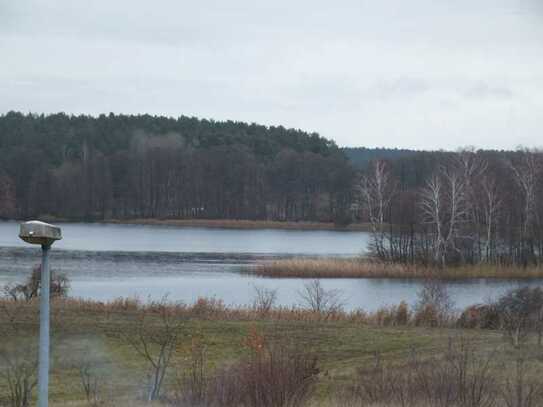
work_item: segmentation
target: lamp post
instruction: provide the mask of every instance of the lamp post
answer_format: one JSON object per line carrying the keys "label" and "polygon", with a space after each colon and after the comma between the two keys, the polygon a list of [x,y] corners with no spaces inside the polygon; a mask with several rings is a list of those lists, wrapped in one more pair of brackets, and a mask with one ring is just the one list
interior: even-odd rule
{"label": "lamp post", "polygon": [[49,341],[50,336],[49,332],[50,324],[49,316],[50,286],[49,252],[52,244],[57,240],[62,239],[61,228],[39,221],[31,221],[20,224],[20,230],[19,237],[27,243],[41,245],[42,249],[41,279],[40,290],[40,322],[39,345],[38,397],[38,407],[48,407],[49,366],[49,352],[50,348]]}

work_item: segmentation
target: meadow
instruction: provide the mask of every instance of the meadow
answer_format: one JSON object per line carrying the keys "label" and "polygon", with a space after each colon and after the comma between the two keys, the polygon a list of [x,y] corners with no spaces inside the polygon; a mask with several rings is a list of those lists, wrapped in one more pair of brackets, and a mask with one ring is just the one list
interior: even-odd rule
{"label": "meadow", "polygon": [[[492,381],[506,383],[509,377],[503,374],[513,368],[519,356],[534,363],[523,380],[527,383],[541,373],[540,362],[542,350],[531,338],[519,348],[510,347],[501,331],[458,328],[454,317],[437,321],[423,318],[404,304],[372,313],[331,310],[285,309],[260,306],[242,309],[229,309],[218,300],[204,299],[189,305],[159,302],[147,304],[125,299],[107,303],[69,299],[55,299],[52,305],[52,337],[51,406],[115,405],[203,405],[179,396],[182,388],[194,396],[194,386],[218,382],[216,377],[221,378],[222,394],[226,393],[224,381],[235,373],[241,375],[248,367],[261,369],[270,361],[286,369],[290,360],[298,359],[297,370],[310,363],[312,371],[298,384],[306,390],[298,405],[323,406],[397,406],[396,401],[380,399],[387,391],[384,384],[400,382],[386,372],[407,372],[415,354],[421,373],[425,364],[450,363],[451,348],[468,344],[471,353],[455,353],[467,359],[464,370],[488,360],[492,365]],[[16,372],[32,381],[38,328],[37,302],[2,300],[0,304],[0,367],[0,405],[9,405],[8,372]],[[162,352],[166,342],[171,354],[159,396],[153,403],[148,403],[149,381],[155,371],[150,361]],[[283,393],[289,395],[287,383],[273,381],[266,375],[266,387],[287,386]],[[480,381],[490,380],[490,374],[471,371],[465,377],[475,377]],[[282,373],[294,384],[294,373],[289,370]],[[290,406],[287,402],[271,402],[267,406]],[[277,353],[277,349],[293,349],[293,354]],[[382,382],[365,379],[369,372],[373,378],[381,376]],[[236,389],[249,385],[239,381],[234,384]],[[468,404],[440,404],[447,406],[463,406]],[[140,345],[145,344],[146,349],[142,354]],[[151,354],[151,359],[145,358],[145,352]],[[372,393],[373,402],[365,396]]]}

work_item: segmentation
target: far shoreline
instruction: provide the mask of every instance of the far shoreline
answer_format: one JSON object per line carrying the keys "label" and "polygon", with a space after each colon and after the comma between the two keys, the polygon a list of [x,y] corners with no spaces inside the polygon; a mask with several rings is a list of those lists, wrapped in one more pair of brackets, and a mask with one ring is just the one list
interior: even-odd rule
{"label": "far shoreline", "polygon": [[231,229],[252,230],[265,229],[284,230],[307,231],[335,231],[358,232],[368,232],[370,228],[366,223],[355,223],[344,226],[339,226],[331,222],[305,222],[283,221],[253,220],[233,220],[211,219],[168,219],[146,218],[122,219],[108,219],[91,221],[82,220],[53,219],[45,217],[39,219],[47,222],[70,223],[90,223],[109,224],[132,225],[149,225],[164,226],[187,227],[194,227],[216,229]]}
{"label": "far shoreline", "polygon": [[[279,221],[263,220],[244,220],[222,219],[179,219],[169,218],[165,219],[151,218],[111,219],[90,220],[80,219],[64,219],[44,216],[34,218],[49,223],[76,223],[99,224],[134,225],[147,225],[183,227],[192,227],[216,229],[229,229],[252,230],[264,229],[283,230],[306,231],[334,231],[357,232],[370,232],[370,226],[365,223],[354,223],[344,226],[337,225],[332,222]],[[0,222],[23,222],[32,219],[0,219]]]}

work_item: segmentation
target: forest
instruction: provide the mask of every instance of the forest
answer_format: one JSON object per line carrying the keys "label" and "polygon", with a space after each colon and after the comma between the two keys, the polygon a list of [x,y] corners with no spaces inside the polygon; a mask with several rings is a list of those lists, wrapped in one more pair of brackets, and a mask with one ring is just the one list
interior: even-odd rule
{"label": "forest", "polygon": [[445,265],[482,263],[526,265],[539,264],[543,256],[543,153],[533,150],[504,151],[476,150],[430,152],[392,149],[340,148],[331,140],[298,130],[228,121],[220,122],[187,117],[171,118],[143,115],[70,116],[65,114],[39,115],[10,112],[0,117],[0,219],[43,217],[68,220],[157,219],[220,219],[331,222],[338,224],[366,223],[372,233],[372,251],[377,258],[388,261]]}
{"label": "forest", "polygon": [[187,117],[170,118],[145,115],[129,116],[125,115],[73,116],[64,114],[40,115],[10,112],[0,117],[0,218],[20,218],[43,217],[71,220],[93,220],[138,218],[243,219],[291,221],[323,221],[341,223],[348,219],[355,172],[345,156],[333,141],[297,130],[228,121],[218,122]]}
{"label": "forest", "polygon": [[357,208],[358,217],[370,223],[372,234],[372,251],[377,258],[394,262],[431,264],[440,266],[460,264],[493,264],[522,266],[540,265],[543,258],[543,154],[536,150],[520,149],[516,151],[481,151],[467,150],[455,152],[429,152],[392,160],[374,160],[368,167],[357,186],[358,195]]}

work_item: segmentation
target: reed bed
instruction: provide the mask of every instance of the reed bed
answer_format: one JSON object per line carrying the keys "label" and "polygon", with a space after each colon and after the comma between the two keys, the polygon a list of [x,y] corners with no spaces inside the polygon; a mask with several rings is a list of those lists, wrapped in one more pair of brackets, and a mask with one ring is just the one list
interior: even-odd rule
{"label": "reed bed", "polygon": [[471,265],[442,268],[420,265],[379,262],[364,258],[296,258],[292,259],[283,259],[259,264],[255,267],[246,267],[243,272],[263,277],[280,278],[385,278],[414,279],[436,278],[452,280],[459,279],[481,278],[512,279],[524,279],[543,278],[543,266],[532,266],[526,267],[495,265]]}

